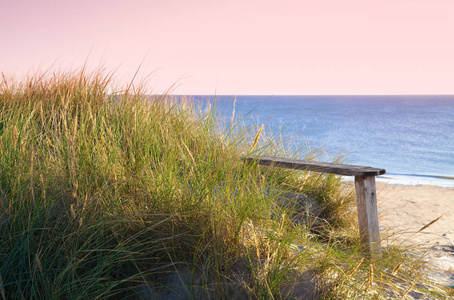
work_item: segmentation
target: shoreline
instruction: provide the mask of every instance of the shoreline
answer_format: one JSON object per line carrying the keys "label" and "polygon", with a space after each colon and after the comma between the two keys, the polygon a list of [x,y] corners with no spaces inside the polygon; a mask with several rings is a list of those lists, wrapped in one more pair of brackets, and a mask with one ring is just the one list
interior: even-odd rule
{"label": "shoreline", "polygon": [[377,182],[386,183],[392,185],[418,186],[434,186],[447,188],[454,187],[454,177],[450,176],[440,175],[427,175],[405,174],[398,174],[388,173],[383,175],[375,177]]}
{"label": "shoreline", "polygon": [[[446,188],[454,188],[454,177],[450,176],[440,175],[427,175],[405,174],[399,174],[387,173],[383,175],[376,176],[376,182],[382,184],[388,185],[405,186],[432,186]],[[355,178],[345,176],[341,179],[346,182],[353,182]]]}

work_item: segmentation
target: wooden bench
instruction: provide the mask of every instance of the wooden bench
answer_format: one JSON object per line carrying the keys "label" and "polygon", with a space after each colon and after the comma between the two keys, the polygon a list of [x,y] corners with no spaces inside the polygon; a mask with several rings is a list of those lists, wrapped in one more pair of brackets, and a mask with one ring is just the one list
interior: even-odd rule
{"label": "wooden bench", "polygon": [[259,165],[279,167],[298,170],[326,173],[347,176],[355,176],[356,199],[360,234],[362,242],[365,246],[365,251],[369,253],[380,253],[381,251],[376,192],[375,181],[375,176],[385,174],[386,170],[382,169],[353,165],[329,163],[303,160],[291,159],[265,156],[261,157],[257,156],[249,156],[242,159],[249,163],[255,163]]}

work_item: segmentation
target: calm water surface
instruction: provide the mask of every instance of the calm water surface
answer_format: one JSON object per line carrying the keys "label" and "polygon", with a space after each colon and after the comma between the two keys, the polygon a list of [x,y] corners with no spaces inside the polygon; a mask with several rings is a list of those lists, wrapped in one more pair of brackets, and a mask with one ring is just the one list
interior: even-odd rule
{"label": "calm water surface", "polygon": [[[326,160],[330,160],[331,153],[348,152],[348,160],[355,164],[384,168],[388,171],[385,178],[395,180],[395,183],[412,184],[421,184],[426,183],[447,186],[454,186],[454,180],[447,180],[439,177],[444,176],[454,177],[454,96],[249,96],[236,96],[235,115],[237,119],[246,116],[246,120],[250,118],[260,124],[264,122],[270,131],[276,133],[282,131],[282,136],[291,140],[299,147],[308,142],[314,146],[325,146],[328,154]],[[230,119],[235,96],[217,96],[216,100],[218,113]],[[195,100],[213,103],[215,97],[193,96]]]}

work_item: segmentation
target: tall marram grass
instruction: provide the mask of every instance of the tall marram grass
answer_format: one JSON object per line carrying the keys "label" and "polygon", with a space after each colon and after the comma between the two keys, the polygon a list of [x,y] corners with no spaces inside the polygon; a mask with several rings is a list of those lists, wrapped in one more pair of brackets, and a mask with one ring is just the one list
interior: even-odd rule
{"label": "tall marram grass", "polygon": [[[147,96],[145,88],[133,88],[111,93],[114,87],[108,75],[77,73],[34,77],[19,84],[3,77],[0,88],[0,298],[5,299],[188,299],[267,299],[301,297],[317,299],[365,298],[416,293],[443,298],[443,290],[433,285],[415,284],[418,261],[407,258],[396,248],[386,249],[381,260],[365,260],[360,252],[352,192],[344,189],[338,177],[289,171],[243,164],[241,157],[247,154],[276,154],[286,150],[247,126],[222,126],[212,109],[203,110],[186,100],[174,101],[169,95]],[[304,154],[309,158],[318,157],[317,151]]]}

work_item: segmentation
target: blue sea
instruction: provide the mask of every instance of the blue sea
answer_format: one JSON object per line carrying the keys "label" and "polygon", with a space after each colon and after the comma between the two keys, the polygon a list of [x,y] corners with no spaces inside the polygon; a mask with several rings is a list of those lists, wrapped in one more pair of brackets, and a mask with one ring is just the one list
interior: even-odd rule
{"label": "blue sea", "polygon": [[280,133],[284,139],[290,139],[298,148],[308,144],[314,147],[324,146],[326,150],[326,161],[330,161],[337,153],[348,153],[347,157],[348,163],[387,169],[387,173],[378,179],[392,183],[412,185],[427,184],[449,187],[454,186],[454,96],[244,96],[191,96],[194,100],[206,103],[216,103],[217,112],[230,120],[235,100],[235,120],[251,120],[259,125],[265,123],[266,132]]}

